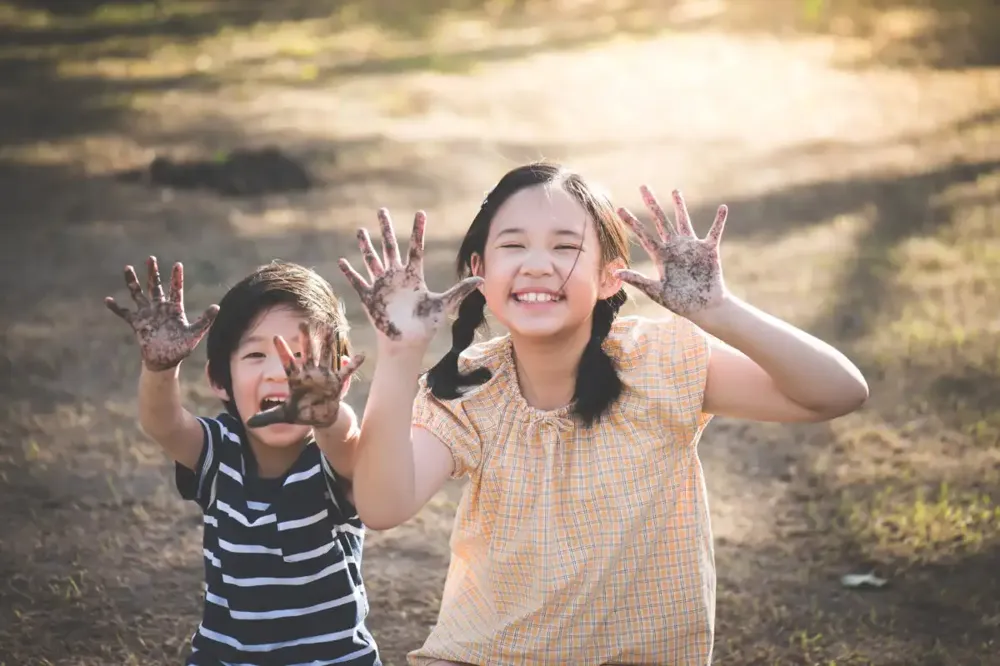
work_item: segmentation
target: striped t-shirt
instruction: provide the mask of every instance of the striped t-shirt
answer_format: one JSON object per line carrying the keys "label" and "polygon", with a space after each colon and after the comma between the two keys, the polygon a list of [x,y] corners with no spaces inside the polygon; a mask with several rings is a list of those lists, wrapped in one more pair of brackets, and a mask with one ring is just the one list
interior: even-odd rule
{"label": "striped t-shirt", "polygon": [[364,527],[343,489],[343,482],[332,469],[314,441],[310,441],[284,478],[260,479],[241,421],[226,412],[215,418],[199,418],[204,430],[204,446],[195,471],[176,465],[176,485],[182,497],[197,502],[204,512],[205,599],[202,622],[193,636],[188,666],[323,666],[329,664],[380,666],[377,645],[364,624],[369,608],[360,572]]}

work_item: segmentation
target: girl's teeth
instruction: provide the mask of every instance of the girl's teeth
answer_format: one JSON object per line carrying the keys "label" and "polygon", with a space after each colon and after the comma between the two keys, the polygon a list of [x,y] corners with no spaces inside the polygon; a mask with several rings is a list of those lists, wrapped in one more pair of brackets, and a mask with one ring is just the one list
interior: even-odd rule
{"label": "girl's teeth", "polygon": [[523,302],[549,302],[557,300],[557,297],[551,294],[529,293],[525,293],[518,295],[517,299]]}

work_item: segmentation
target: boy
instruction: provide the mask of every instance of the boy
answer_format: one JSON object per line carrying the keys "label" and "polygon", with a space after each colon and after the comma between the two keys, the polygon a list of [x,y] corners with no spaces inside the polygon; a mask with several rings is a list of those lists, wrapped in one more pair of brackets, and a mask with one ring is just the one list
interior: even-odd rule
{"label": "boy", "polygon": [[[230,289],[218,306],[211,306],[194,323],[188,323],[184,310],[182,265],[175,263],[169,293],[165,298],[155,257],[148,258],[148,295],[144,295],[131,265],[125,268],[125,279],[137,309],[127,311],[109,297],[105,305],[135,330],[143,362],[138,392],[140,427],[175,460],[176,485],[182,497],[197,502],[204,514],[203,548],[206,580],[203,619],[193,637],[188,666],[324,664],[381,665],[377,647],[364,623],[369,609],[360,570],[364,528],[357,515],[350,485],[359,430],[354,412],[342,401],[364,356],[348,357],[347,322],[330,285],[313,271],[291,263],[275,262],[261,267]],[[215,418],[195,417],[181,405],[178,367],[207,333],[207,380],[226,409]],[[294,355],[285,340],[297,335],[300,352]]]}

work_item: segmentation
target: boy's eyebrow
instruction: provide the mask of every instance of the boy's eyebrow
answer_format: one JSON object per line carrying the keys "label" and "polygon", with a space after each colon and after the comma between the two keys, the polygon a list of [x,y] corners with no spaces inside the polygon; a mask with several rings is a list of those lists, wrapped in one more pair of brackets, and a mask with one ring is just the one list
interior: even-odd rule
{"label": "boy's eyebrow", "polygon": [[[526,233],[526,229],[519,227],[509,227],[497,233],[497,239],[505,235],[510,235],[522,233]],[[576,238],[582,238],[582,235],[578,231],[571,229],[560,229],[553,232],[558,236],[570,236]]]}
{"label": "boy's eyebrow", "polygon": [[264,336],[258,334],[254,334],[245,338],[240,341],[238,346],[243,346],[247,344],[265,342],[267,341]]}

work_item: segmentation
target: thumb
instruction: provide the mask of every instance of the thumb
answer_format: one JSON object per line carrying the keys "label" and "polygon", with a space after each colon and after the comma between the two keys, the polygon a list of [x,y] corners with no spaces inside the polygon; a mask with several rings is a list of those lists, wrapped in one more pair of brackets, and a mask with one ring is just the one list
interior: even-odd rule
{"label": "thumb", "polygon": [[211,326],[219,312],[219,306],[214,304],[208,307],[199,318],[187,327],[188,331],[195,340],[200,340],[207,332]]}
{"label": "thumb", "polygon": [[651,279],[640,273],[629,269],[622,269],[615,271],[615,276],[622,281],[635,287],[653,299],[661,290],[661,286],[659,281]]}
{"label": "thumb", "polygon": [[469,277],[458,283],[442,294],[441,299],[444,305],[445,312],[449,314],[455,311],[464,299],[481,285],[485,281],[480,277]]}

